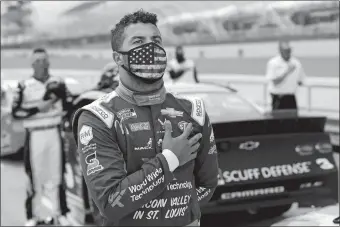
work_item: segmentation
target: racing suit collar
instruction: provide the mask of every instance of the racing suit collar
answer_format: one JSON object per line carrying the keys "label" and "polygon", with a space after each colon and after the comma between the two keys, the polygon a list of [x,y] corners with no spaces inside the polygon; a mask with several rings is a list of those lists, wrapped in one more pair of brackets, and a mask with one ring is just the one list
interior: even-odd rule
{"label": "racing suit collar", "polygon": [[138,106],[147,106],[152,105],[161,104],[165,101],[166,95],[166,90],[163,83],[161,88],[155,91],[146,93],[147,92],[137,92],[129,90],[126,86],[125,87],[121,81],[120,82],[118,86],[115,91],[116,91],[119,96],[126,101],[132,104],[134,104]]}

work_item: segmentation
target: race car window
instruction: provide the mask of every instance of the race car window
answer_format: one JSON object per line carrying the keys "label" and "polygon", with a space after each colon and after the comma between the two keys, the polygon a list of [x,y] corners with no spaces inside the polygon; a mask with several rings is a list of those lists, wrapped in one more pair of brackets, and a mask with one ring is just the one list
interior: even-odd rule
{"label": "race car window", "polygon": [[238,115],[241,114],[248,114],[252,113],[253,114],[257,112],[252,105],[248,103],[244,100],[236,95],[224,92],[210,92],[208,93],[181,93],[182,96],[187,97],[199,97],[203,99],[206,107],[207,113],[211,116],[217,116],[230,115],[234,113]]}

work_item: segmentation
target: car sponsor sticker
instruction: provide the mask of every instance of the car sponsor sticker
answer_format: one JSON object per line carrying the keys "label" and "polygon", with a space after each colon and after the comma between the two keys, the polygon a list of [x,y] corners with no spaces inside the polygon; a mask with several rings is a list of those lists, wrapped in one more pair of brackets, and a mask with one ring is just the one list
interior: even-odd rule
{"label": "car sponsor sticker", "polygon": [[244,150],[250,151],[255,149],[259,147],[260,143],[255,141],[247,141],[243,143],[242,143],[239,145],[239,149]]}
{"label": "car sponsor sticker", "polygon": [[151,130],[150,123],[148,122],[137,122],[139,123],[135,123],[129,124],[129,126],[132,132],[142,131],[146,131]]}
{"label": "car sponsor sticker", "polygon": [[149,138],[149,141],[148,141],[146,146],[140,147],[135,147],[134,150],[137,151],[148,150],[152,149],[152,140],[153,142],[152,138]]}
{"label": "car sponsor sticker", "polygon": [[221,176],[225,183],[236,182],[241,182],[251,180],[266,179],[270,179],[288,176],[301,175],[306,174],[311,172],[310,166],[311,166],[310,160],[305,162],[298,162],[291,164],[287,164],[271,166],[258,168],[244,169],[232,170],[224,171]]}
{"label": "car sponsor sticker", "polygon": [[134,109],[132,108],[125,108],[127,109],[123,109],[117,112],[117,116],[120,120],[121,122],[126,120],[129,119],[133,118],[137,118],[137,115]]}
{"label": "car sponsor sticker", "polygon": [[178,126],[182,132],[184,131],[186,127],[189,123],[184,121],[180,121],[178,124]]}
{"label": "car sponsor sticker", "polygon": [[79,133],[79,139],[81,143],[81,144],[85,145],[89,145],[88,144],[93,138],[92,127],[85,125],[83,125]]}
{"label": "car sponsor sticker", "polygon": [[181,117],[183,117],[183,113],[182,111],[178,111],[173,108],[168,108],[164,109],[161,109],[161,113],[162,115],[166,115],[172,118]]}
{"label": "car sponsor sticker", "polygon": [[316,164],[320,166],[319,167],[323,170],[329,170],[334,169],[334,166],[328,159],[324,158],[319,158],[317,159],[316,160]]}
{"label": "car sponsor sticker", "polygon": [[242,198],[246,198],[260,196],[264,195],[277,194],[284,193],[285,191],[285,190],[284,186],[275,186],[277,187],[260,188],[256,189],[252,189],[248,190],[240,191],[229,192],[221,194],[221,199],[224,200],[228,200]]}
{"label": "car sponsor sticker", "polygon": [[295,151],[300,155],[303,156],[312,155],[314,152],[314,147],[311,145],[299,145],[295,147]]}
{"label": "car sponsor sticker", "polygon": [[95,173],[104,169],[97,158],[96,153],[96,151],[95,151],[90,154],[86,156],[85,161],[87,165],[87,176],[89,176]]}

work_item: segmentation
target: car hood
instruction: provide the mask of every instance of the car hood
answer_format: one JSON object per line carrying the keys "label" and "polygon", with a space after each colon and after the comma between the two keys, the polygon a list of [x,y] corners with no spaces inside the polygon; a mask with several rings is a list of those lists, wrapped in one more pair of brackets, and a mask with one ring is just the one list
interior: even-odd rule
{"label": "car hood", "polygon": [[211,123],[234,122],[246,121],[253,120],[266,119],[266,116],[259,113],[242,113],[234,111],[235,112],[231,112],[227,114],[229,115],[225,115],[214,113],[208,113]]}

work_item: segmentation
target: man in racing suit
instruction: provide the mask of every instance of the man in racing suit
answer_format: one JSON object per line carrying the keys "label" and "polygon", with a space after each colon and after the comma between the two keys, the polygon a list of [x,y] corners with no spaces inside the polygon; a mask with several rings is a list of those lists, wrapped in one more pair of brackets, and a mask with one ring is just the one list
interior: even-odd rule
{"label": "man in racing suit", "polygon": [[156,25],[158,17],[154,14],[142,11],[138,11],[124,17],[112,31],[112,40],[113,58],[120,68],[120,83],[116,90],[108,94],[77,111],[73,120],[73,130],[77,143],[81,166],[90,194],[101,214],[104,226],[197,226],[201,217],[200,206],[209,201],[217,185],[218,166],[216,150],[212,128],[205,110],[203,101],[199,98],[186,99],[167,92],[162,78],[167,64],[166,53],[162,46],[162,41],[160,33]]}
{"label": "man in racing suit", "polygon": [[40,223],[39,216],[41,209],[41,200],[43,195],[50,195],[53,213],[53,215],[58,216],[59,223],[63,225],[69,225],[66,216],[68,210],[63,182],[64,164],[65,160],[62,143],[61,134],[61,126],[63,114],[63,110],[69,108],[70,103],[69,94],[62,79],[58,77],[50,76],[49,71],[49,63],[48,56],[45,49],[38,48],[33,51],[32,61],[32,65],[34,72],[33,76],[23,81],[19,82],[17,90],[13,101],[12,114],[15,119],[19,119],[23,121],[23,125],[27,132],[27,140],[24,151],[25,170],[28,177],[27,197],[25,202],[27,221],[26,226],[34,226]]}

